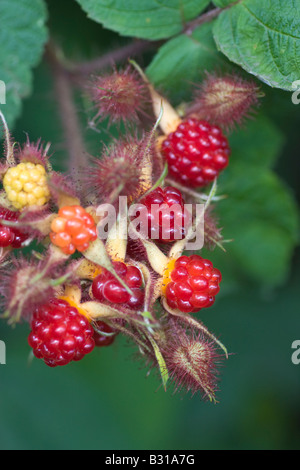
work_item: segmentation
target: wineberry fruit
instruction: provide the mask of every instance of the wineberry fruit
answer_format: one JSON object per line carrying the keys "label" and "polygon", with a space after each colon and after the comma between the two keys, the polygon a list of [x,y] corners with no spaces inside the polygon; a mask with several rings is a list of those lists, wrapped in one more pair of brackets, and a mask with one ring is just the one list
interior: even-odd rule
{"label": "wineberry fruit", "polygon": [[143,304],[144,300],[144,291],[141,289],[143,282],[142,274],[138,268],[134,266],[128,266],[122,262],[113,262],[114,268],[119,277],[123,280],[130,289],[133,295],[131,295],[121,283],[109,272],[103,268],[101,273],[94,280],[92,286],[92,292],[95,299],[101,302],[107,301],[116,304],[123,304],[129,308],[136,309],[140,308]]}
{"label": "wineberry fruit", "polygon": [[169,306],[174,309],[178,309],[185,313],[196,312],[203,308],[211,307],[215,301],[215,297],[218,293],[220,289],[219,285],[222,279],[221,273],[218,269],[214,268],[212,262],[196,254],[191,256],[182,256],[176,260],[170,271],[167,271],[164,282],[166,299]]}
{"label": "wineberry fruit", "polygon": [[144,198],[141,201],[141,205],[146,206],[148,213],[147,221],[148,235],[149,239],[156,240],[163,243],[167,243],[183,239],[187,232],[188,227],[191,221],[191,217],[189,213],[184,211],[184,201],[181,192],[173,187],[169,186],[163,189],[159,187],[154,190]]}
{"label": "wineberry fruit", "polygon": [[196,187],[202,187],[211,183],[228,164],[230,151],[227,139],[223,134],[221,129],[202,120],[198,120],[193,117],[182,122],[174,132],[170,133],[162,143],[162,153],[166,159],[169,167],[169,172],[171,176],[185,186]]}
{"label": "wineberry fruit", "polygon": [[95,343],[93,338],[94,330],[85,316],[80,314],[76,308],[70,306],[65,300],[54,299],[37,309],[34,314],[31,323],[31,332],[28,339],[29,345],[32,347],[34,355],[38,358],[43,359],[46,365],[52,367],[68,365],[71,361],[78,361],[91,352],[95,348]]}

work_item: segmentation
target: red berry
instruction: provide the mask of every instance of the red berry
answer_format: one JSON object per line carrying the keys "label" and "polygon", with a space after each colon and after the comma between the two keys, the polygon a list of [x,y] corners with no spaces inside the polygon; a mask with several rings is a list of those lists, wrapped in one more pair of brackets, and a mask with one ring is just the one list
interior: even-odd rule
{"label": "red berry", "polygon": [[[117,332],[111,327],[104,322],[100,321],[99,321],[97,322],[96,323],[96,329],[94,332],[94,336],[93,336],[95,343],[97,347],[109,346],[110,345],[114,342]],[[105,333],[103,334],[100,333]]]}
{"label": "red berry", "polygon": [[196,312],[203,308],[210,307],[215,302],[215,297],[218,293],[220,289],[219,285],[222,279],[220,271],[213,267],[212,263],[198,255],[194,255],[190,257],[183,256],[176,260],[173,270],[168,275],[167,285],[165,293],[168,305],[172,308],[176,308],[186,313]]}
{"label": "red berry", "polygon": [[199,187],[205,186],[214,180],[227,165],[230,151],[227,139],[219,128],[201,120],[191,118],[184,121],[177,127],[176,131],[169,134],[162,144],[162,152],[166,159],[169,166],[169,172],[175,179],[186,186]]}
{"label": "red berry", "polygon": [[102,272],[93,280],[92,291],[95,299],[101,302],[107,301],[111,303],[120,304],[125,304],[128,308],[137,309],[143,305],[144,299],[144,294],[141,289],[143,282],[142,275],[139,269],[134,266],[128,266],[121,262],[114,262],[114,267],[117,273],[131,290],[134,295],[130,295],[122,284],[111,274],[103,268]]}
{"label": "red berry", "polygon": [[167,187],[163,189],[159,187],[153,191],[143,199],[141,200],[140,204],[147,207],[147,221],[148,237],[153,240],[156,240],[163,243],[167,243],[182,239],[185,237],[188,228],[191,222],[191,217],[189,213],[184,211],[184,201],[181,192],[177,189],[173,187]]}
{"label": "red berry", "polygon": [[[0,224],[0,247],[6,248],[10,246],[13,248],[21,248],[22,246],[28,238],[28,235],[25,234],[13,227],[10,227]],[[11,211],[7,209],[0,208],[0,220],[10,222],[17,222],[21,213]]]}
{"label": "red berry", "polygon": [[94,350],[95,344],[93,337],[94,331],[87,318],[80,314],[76,308],[72,307],[64,300],[53,299],[47,304],[37,309],[34,314],[31,324],[31,332],[28,339],[29,345],[32,347],[34,355],[38,358],[43,359],[48,366],[53,367],[66,365],[73,361],[78,361]]}

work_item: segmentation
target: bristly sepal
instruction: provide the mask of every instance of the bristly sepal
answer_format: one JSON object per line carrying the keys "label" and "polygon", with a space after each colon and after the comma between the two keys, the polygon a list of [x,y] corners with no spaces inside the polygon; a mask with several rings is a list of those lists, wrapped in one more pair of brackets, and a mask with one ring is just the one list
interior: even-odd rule
{"label": "bristly sepal", "polygon": [[133,68],[130,65],[125,68],[119,70],[115,67],[112,73],[95,76],[92,80],[88,88],[89,93],[96,109],[96,115],[94,119],[95,122],[108,118],[109,120],[109,125],[122,122],[126,123],[138,123],[140,115],[144,113],[144,109],[149,99],[147,87]]}
{"label": "bristly sepal", "polygon": [[245,79],[236,74],[216,75],[218,74],[207,74],[206,79],[195,89],[193,101],[186,111],[187,115],[193,115],[200,119],[204,119],[229,131],[233,130],[237,125],[241,125],[245,119],[251,116],[255,109],[259,104],[259,98],[263,96],[258,86],[254,81]]}
{"label": "bristly sepal", "polygon": [[33,258],[29,260],[24,257],[12,258],[9,266],[3,267],[0,271],[0,294],[2,298],[2,304],[4,312],[3,318],[7,319],[9,324],[14,324],[24,320],[29,322],[36,308],[55,296],[57,286],[65,281],[68,277],[63,269],[64,258],[59,259],[55,254],[50,252],[48,256],[40,260]]}
{"label": "bristly sepal", "polygon": [[212,402],[217,403],[216,394],[218,391],[218,383],[219,367],[222,362],[222,356],[219,354],[213,341],[209,340],[203,333],[195,329],[188,329],[177,319],[169,319],[166,332],[166,339],[161,348],[168,370],[169,375],[175,386],[175,391],[179,392],[183,390],[189,392],[193,395],[200,393],[203,399],[207,399]]}
{"label": "bristly sepal", "polygon": [[104,148],[102,158],[98,159],[94,158],[91,165],[85,173],[85,179],[86,185],[89,190],[87,197],[94,204],[106,203],[115,204],[120,195],[128,197],[129,202],[137,199],[152,187],[152,164],[156,157],[154,147],[154,143],[150,137],[145,135],[140,139],[130,136],[124,139],[115,141],[108,147]]}

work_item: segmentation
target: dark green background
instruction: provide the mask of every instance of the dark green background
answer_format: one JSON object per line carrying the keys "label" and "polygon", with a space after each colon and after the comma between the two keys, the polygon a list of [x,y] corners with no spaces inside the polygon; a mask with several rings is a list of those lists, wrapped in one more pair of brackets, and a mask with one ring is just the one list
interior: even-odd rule
{"label": "dark green background", "polygon": [[[135,357],[135,349],[120,337],[111,348],[96,351],[80,363],[52,371],[40,361],[34,360],[29,366],[28,325],[22,325],[12,329],[2,321],[0,325],[0,339],[5,341],[7,349],[7,365],[0,366],[0,449],[103,449],[108,450],[127,449],[172,450],[221,449],[299,449],[300,440],[300,366],[291,364],[292,342],[300,337],[299,285],[300,277],[300,254],[294,255],[289,277],[283,286],[270,290],[249,282],[238,283],[218,296],[217,304],[199,317],[225,343],[232,354],[222,370],[221,390],[218,396],[220,403],[216,405],[202,402],[199,396],[173,395],[171,390],[164,392],[155,373],[146,378],[147,370]],[[48,0],[51,31],[70,59],[87,59],[105,51],[108,44],[112,48],[124,44],[125,40],[88,20],[72,0],[61,2]],[[23,113],[14,130],[16,140],[24,141],[26,131],[34,141],[42,136],[43,140],[53,142],[53,159],[56,169],[64,169],[66,154],[49,68],[44,62],[35,72],[33,96],[24,103]],[[267,107],[287,139],[276,169],[294,191],[298,192],[300,107],[292,106],[290,94],[279,92]],[[85,139],[89,151],[94,154],[100,147],[100,142],[108,136],[104,133],[100,135],[87,129],[83,99],[78,99],[78,109],[82,120]],[[277,107],[277,101],[286,105],[285,112]]]}

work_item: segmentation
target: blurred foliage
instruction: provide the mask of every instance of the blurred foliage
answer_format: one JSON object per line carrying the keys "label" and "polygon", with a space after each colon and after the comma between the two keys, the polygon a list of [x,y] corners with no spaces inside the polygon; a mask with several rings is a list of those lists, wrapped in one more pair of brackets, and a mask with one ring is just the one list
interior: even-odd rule
{"label": "blurred foliage", "polygon": [[[300,439],[300,367],[291,363],[291,343],[300,336],[299,305],[300,256],[294,248],[298,240],[298,208],[295,201],[299,198],[299,146],[300,108],[292,104],[290,93],[262,85],[265,95],[256,117],[230,135],[232,150],[231,164],[219,180],[219,191],[229,197],[217,205],[218,215],[226,238],[235,238],[225,253],[217,248],[211,253],[206,253],[222,271],[224,278],[223,287],[215,305],[209,312],[198,314],[205,323],[228,347],[232,354],[224,367],[218,406],[201,402],[199,397],[179,396],[164,392],[157,377],[135,361],[134,348],[121,338],[110,348],[93,353],[80,363],[52,371],[36,359],[28,366],[29,349],[27,345],[28,325],[22,325],[12,330],[2,321],[0,325],[0,337],[7,345],[7,365],[0,368],[0,449],[156,449],[180,450],[203,449],[298,449]],[[81,61],[98,56],[129,41],[88,19],[75,0],[48,0],[49,19],[48,24],[52,38],[59,44],[68,60]],[[52,161],[56,170],[66,170],[68,158],[49,66],[45,60],[34,70],[33,95],[24,101],[23,111],[13,130],[14,137],[23,143],[26,131],[32,140],[52,141]],[[179,40],[180,36],[163,45],[155,57],[147,52],[138,62],[157,80],[159,87],[175,100],[190,98],[179,86],[187,67],[178,59],[178,75],[173,74],[171,56],[176,57],[176,47],[180,48],[179,58],[184,58],[190,51],[190,39]],[[90,111],[82,92],[78,89],[77,106],[88,153],[100,155],[102,142],[108,142],[112,136],[104,128],[98,133],[89,128],[86,111]],[[202,48],[194,42],[191,56],[200,63],[203,57]],[[194,64],[186,77],[187,82],[200,80]],[[211,70],[220,63],[210,59],[205,66]],[[160,64],[164,57],[168,58],[163,71]],[[228,3],[218,0],[217,5]],[[197,29],[195,33],[201,43]]]}
{"label": "blurred foliage", "polygon": [[0,62],[1,79],[6,85],[6,100],[9,105],[6,114],[6,118],[10,126],[20,114],[22,99],[30,94],[32,83],[32,74],[31,69],[39,63],[48,34],[45,24],[47,15],[45,5],[43,0],[34,0],[30,2],[27,0],[12,0],[9,2],[0,2],[0,15],[1,19],[0,38],[1,45]]}

